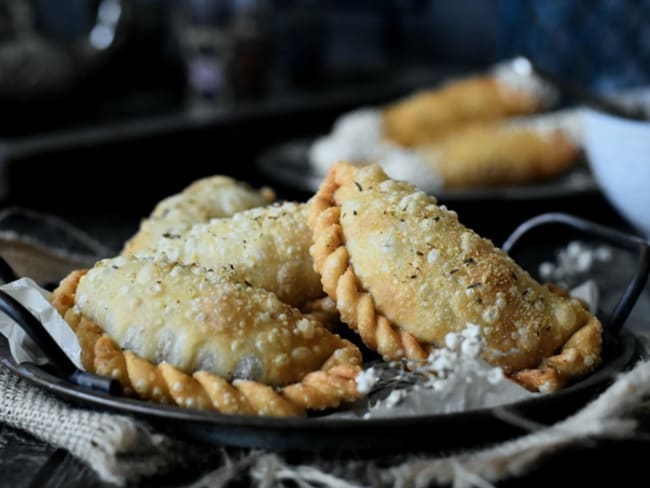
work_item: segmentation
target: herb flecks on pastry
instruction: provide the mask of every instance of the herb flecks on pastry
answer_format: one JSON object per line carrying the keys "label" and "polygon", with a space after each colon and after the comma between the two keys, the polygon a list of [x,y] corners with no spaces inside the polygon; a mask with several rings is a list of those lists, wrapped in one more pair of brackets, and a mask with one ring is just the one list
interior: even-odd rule
{"label": "herb flecks on pastry", "polygon": [[358,332],[364,343],[388,359],[424,359],[432,348],[443,345],[446,333],[462,331],[471,323],[479,326],[487,347],[486,360],[502,367],[507,374],[528,388],[550,391],[558,389],[571,379],[592,371],[600,361],[601,343],[601,324],[580,303],[539,284],[502,251],[460,223],[456,215],[410,184],[389,179],[378,166],[356,167],[343,162],[334,166],[309,204],[309,222],[315,235],[311,252],[325,291],[336,303],[342,320]]}
{"label": "herb flecks on pastry", "polygon": [[153,253],[160,258],[184,264],[194,264],[207,268],[230,267],[238,278],[253,285],[276,293],[281,300],[293,306],[299,306],[323,296],[319,275],[314,271],[309,249],[311,242],[311,231],[307,224],[306,205],[292,202],[284,203],[242,211],[230,218],[214,219],[207,223],[196,225],[186,231],[174,236],[162,236]]}
{"label": "herb flecks on pastry", "polygon": [[133,254],[137,252],[150,250],[162,236],[174,236],[190,228],[194,223],[206,222],[213,218],[228,217],[242,210],[262,206],[272,202],[275,198],[273,191],[266,187],[256,191],[243,182],[224,176],[213,176],[196,180],[181,192],[163,199],[157,204],[149,217],[142,220],[139,230],[125,245],[123,254]]}
{"label": "herb flecks on pastry", "polygon": [[214,409],[227,413],[270,415],[302,415],[305,410],[329,408],[359,398],[354,382],[361,360],[357,347],[324,329],[316,320],[281,302],[274,294],[235,279],[228,270],[217,269],[210,271],[194,266],[184,266],[140,258],[124,256],[99,262],[87,272],[74,272],[65,279],[54,293],[52,301],[78,335],[84,353],[82,360],[88,370],[119,379],[125,388],[141,397],[198,409]]}

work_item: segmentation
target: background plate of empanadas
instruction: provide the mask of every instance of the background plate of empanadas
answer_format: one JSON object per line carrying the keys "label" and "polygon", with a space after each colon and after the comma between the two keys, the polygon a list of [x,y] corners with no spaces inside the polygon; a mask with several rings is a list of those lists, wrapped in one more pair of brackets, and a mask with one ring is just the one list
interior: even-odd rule
{"label": "background plate of empanadas", "polygon": [[[497,200],[517,201],[554,199],[579,195],[598,193],[598,186],[589,169],[582,153],[576,161],[575,165],[558,175],[534,182],[494,186],[483,186],[479,185],[462,188],[450,188],[440,187],[435,183],[427,184],[427,175],[417,171],[411,175],[412,181],[419,178],[418,185],[428,193],[434,195],[441,201],[450,202]],[[316,138],[294,139],[269,148],[257,159],[257,168],[279,188],[283,187],[288,192],[308,195],[317,189],[322,176],[310,163],[308,154]]]}
{"label": "background plate of empanadas", "polygon": [[315,191],[320,180],[337,161],[343,160],[357,165],[379,164],[391,178],[412,182],[424,191],[446,201],[457,199],[539,199],[565,196],[596,190],[596,185],[583,159],[581,115],[579,109],[556,110],[558,95],[554,88],[534,75],[514,69],[515,63],[502,63],[484,72],[448,80],[444,83],[414,92],[403,98],[381,105],[364,107],[342,114],[335,120],[329,133],[310,139],[294,140],[271,148],[259,158],[258,165],[270,180],[306,191]]}

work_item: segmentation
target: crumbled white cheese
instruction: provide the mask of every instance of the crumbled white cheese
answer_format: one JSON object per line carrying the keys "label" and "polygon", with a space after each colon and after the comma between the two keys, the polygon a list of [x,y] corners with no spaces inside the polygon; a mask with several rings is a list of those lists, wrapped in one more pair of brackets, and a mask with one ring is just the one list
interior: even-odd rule
{"label": "crumbled white cheese", "polygon": [[463,331],[448,333],[445,338],[445,347],[433,350],[427,359],[421,364],[413,364],[410,369],[405,369],[403,364],[393,364],[379,363],[359,374],[356,379],[357,387],[364,394],[370,393],[366,408],[355,414],[367,418],[456,412],[474,408],[487,407],[528,398],[533,394],[506,378],[501,368],[489,365],[481,357],[484,347],[480,328],[476,324],[468,323]]}
{"label": "crumbled white cheese", "polygon": [[610,248],[604,245],[598,246],[591,245],[578,241],[572,241],[566,247],[559,250],[557,254],[557,258],[555,263],[547,261],[543,262],[539,265],[539,274],[542,279],[548,281],[553,281],[562,285],[566,286],[565,280],[589,273],[597,263],[605,263],[611,261],[612,257],[612,252]]}
{"label": "crumbled white cheese", "polygon": [[373,108],[362,108],[344,114],[336,121],[330,133],[315,140],[308,150],[308,159],[315,172],[320,175],[325,175],[334,164],[341,160],[354,164],[361,164],[375,163],[381,166],[392,179],[411,182],[428,191],[440,189],[443,185],[440,177],[414,150],[400,147],[386,140],[384,136],[381,110]]}
{"label": "crumbled white cheese", "polygon": [[514,90],[537,97],[541,101],[544,106],[550,106],[556,102],[559,94],[556,88],[535,74],[529,62],[522,58],[517,58],[513,60],[497,64],[492,68],[491,73],[496,79],[499,84],[508,90]]}
{"label": "crumbled white cheese", "polygon": [[375,369],[371,367],[361,372],[357,375],[355,379],[356,385],[358,392],[365,395],[368,394],[379,380],[378,376]]}
{"label": "crumbled white cheese", "polygon": [[452,332],[445,335],[445,342],[446,348],[452,351],[456,350],[458,348],[459,342],[459,338],[457,334]]}
{"label": "crumbled white cheese", "polygon": [[440,251],[438,249],[432,248],[427,255],[427,259],[428,263],[433,264],[437,260],[440,255]]}

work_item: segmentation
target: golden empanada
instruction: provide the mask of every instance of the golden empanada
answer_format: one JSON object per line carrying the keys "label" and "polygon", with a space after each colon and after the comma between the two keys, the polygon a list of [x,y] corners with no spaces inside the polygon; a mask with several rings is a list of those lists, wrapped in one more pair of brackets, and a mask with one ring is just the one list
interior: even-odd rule
{"label": "golden empanada", "polygon": [[393,178],[412,182],[431,194],[444,188],[467,188],[528,183],[559,174],[576,163],[580,147],[579,118],[575,112],[558,112],[542,115],[531,115],[548,106],[555,96],[555,91],[540,79],[515,72],[511,65],[497,65],[489,74],[456,79],[438,87],[414,94],[402,100],[377,108],[363,108],[346,113],[337,119],[330,133],[315,140],[306,155],[315,173],[323,176],[335,162],[344,160],[357,165],[378,164]]}
{"label": "golden empanada", "polygon": [[229,218],[214,219],[208,223],[195,225],[186,231],[176,235],[165,235],[158,242],[153,254],[164,259],[185,264],[196,264],[205,268],[231,267],[237,277],[253,285],[276,293],[281,300],[293,306],[300,306],[324,295],[318,274],[314,271],[309,249],[311,242],[311,232],[307,224],[305,204],[287,202],[280,204],[242,211]]}
{"label": "golden empanada", "polygon": [[123,254],[131,254],[150,250],[161,236],[165,235],[170,236],[177,235],[186,230],[195,223],[206,222],[213,218],[230,216],[242,210],[265,205],[273,201],[275,197],[273,191],[265,187],[258,191],[254,190],[244,183],[225,176],[212,176],[195,181],[181,192],[164,199],[156,205],[151,215],[141,222],[139,230],[124,246]]}
{"label": "golden empanada", "polygon": [[555,293],[538,283],[502,251],[461,224],[456,215],[410,184],[389,179],[378,166],[356,167],[342,162],[334,166],[309,204],[309,222],[315,235],[311,252],[325,291],[335,301],[343,321],[359,332],[364,343],[388,359],[424,359],[432,348],[444,345],[446,333],[463,331],[470,323],[479,326],[486,344],[485,359],[501,367],[517,381],[532,389],[555,390],[570,379],[591,372],[600,361],[601,325],[580,302]]}
{"label": "golden empanada", "polygon": [[119,379],[125,390],[143,398],[201,409],[214,409],[227,413],[267,415],[302,415],[306,410],[328,408],[359,398],[354,378],[360,370],[361,354],[354,345],[323,328],[316,320],[281,302],[274,294],[235,279],[227,269],[206,270],[195,266],[183,266],[140,257],[123,256],[101,261],[88,271],[78,271],[69,275],[53,293],[52,302],[76,332],[83,350],[82,362],[88,370]]}
{"label": "golden empanada", "polygon": [[434,143],[466,124],[492,121],[515,115],[530,114],[540,110],[543,101],[539,94],[528,88],[513,84],[502,78],[492,74],[454,80],[442,86],[420,92],[387,106],[383,111],[383,127],[385,135],[389,140],[401,146],[410,147]]}
{"label": "golden empanada", "polygon": [[580,148],[563,130],[541,131],[530,128],[502,123],[498,124],[475,125],[463,128],[441,140],[438,144],[414,148],[419,156],[438,177],[446,188],[462,188],[507,185],[529,183],[560,174],[576,164]]}

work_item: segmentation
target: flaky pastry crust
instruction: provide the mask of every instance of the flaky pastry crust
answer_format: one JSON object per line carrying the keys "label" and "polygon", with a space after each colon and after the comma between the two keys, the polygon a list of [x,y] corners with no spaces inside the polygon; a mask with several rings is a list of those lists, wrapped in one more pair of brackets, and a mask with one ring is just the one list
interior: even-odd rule
{"label": "flaky pastry crust", "polygon": [[496,77],[487,75],[454,80],[442,86],[420,92],[387,106],[383,112],[383,120],[384,130],[388,139],[402,146],[411,147],[434,143],[465,124],[491,121],[515,115],[521,115],[533,113],[541,107],[541,100],[530,92],[519,90],[499,81]]}
{"label": "flaky pastry crust", "polygon": [[275,199],[275,194],[270,188],[264,187],[259,190],[255,190],[246,184],[229,177],[217,175],[196,180],[181,192],[163,199],[157,204],[149,217],[142,220],[138,232],[125,244],[122,254],[132,254],[150,250],[163,235],[173,236],[185,231],[195,223],[206,222],[213,218],[228,217],[240,211],[269,204]]}
{"label": "flaky pastry crust", "polygon": [[455,132],[435,145],[419,147],[416,150],[423,160],[444,182],[445,187],[454,188],[497,186],[528,183],[559,175],[575,165],[578,159],[579,147],[561,130],[543,132],[528,128],[521,128],[499,124],[486,124],[469,126]]}
{"label": "flaky pastry crust", "polygon": [[214,219],[207,223],[194,225],[188,230],[177,235],[166,235],[159,240],[152,254],[159,258],[183,264],[194,264],[209,269],[230,267],[237,278],[252,285],[275,293],[284,302],[294,306],[301,306],[324,295],[320,283],[320,278],[314,270],[309,250],[311,243],[311,232],[307,224],[306,205],[301,203],[285,202],[284,203],[246,210],[238,213],[230,218]]}
{"label": "flaky pastry crust", "polygon": [[122,257],[100,262],[90,270],[75,271],[65,278],[52,295],[51,301],[75,332],[82,348],[82,362],[87,371],[118,379],[126,392],[144,399],[186,407],[232,414],[281,416],[302,415],[308,410],[331,408],[360,398],[355,379],[360,370],[361,354],[354,345],[322,328],[316,320],[279,301],[273,294],[236,281],[226,272],[205,273],[197,267],[184,267],[131,257]]}
{"label": "flaky pastry crust", "polygon": [[437,205],[435,199],[420,192],[411,184],[390,180],[377,165],[360,168],[344,163],[336,163],[309,204],[309,221],[315,239],[311,251],[325,291],[335,301],[342,320],[358,332],[363,342],[389,360],[405,358],[423,360],[432,348],[443,346],[447,332],[461,332],[470,324],[479,325],[486,344],[485,360],[501,366],[508,375],[528,388],[549,391],[558,389],[570,379],[591,372],[600,361],[601,324],[580,302],[555,293],[538,283],[503,252],[462,225],[454,212]]}

